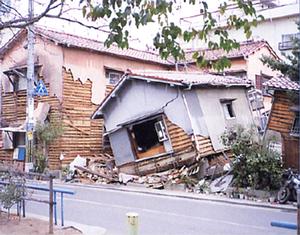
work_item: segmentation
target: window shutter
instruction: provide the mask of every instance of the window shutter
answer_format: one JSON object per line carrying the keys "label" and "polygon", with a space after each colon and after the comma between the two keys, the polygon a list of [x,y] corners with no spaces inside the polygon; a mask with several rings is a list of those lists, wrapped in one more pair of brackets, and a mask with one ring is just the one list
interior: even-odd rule
{"label": "window shutter", "polygon": [[13,133],[11,132],[2,131],[3,148],[4,149],[13,149]]}

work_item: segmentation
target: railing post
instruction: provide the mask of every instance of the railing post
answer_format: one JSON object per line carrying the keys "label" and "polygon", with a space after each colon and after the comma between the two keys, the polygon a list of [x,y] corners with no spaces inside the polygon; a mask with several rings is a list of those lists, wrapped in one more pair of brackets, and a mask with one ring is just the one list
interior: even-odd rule
{"label": "railing post", "polygon": [[54,191],[54,224],[57,225],[57,202],[56,191]]}
{"label": "railing post", "polygon": [[61,226],[64,226],[64,203],[63,205],[64,195],[62,191],[61,194]]}
{"label": "railing post", "polygon": [[22,203],[21,201],[22,204],[22,209],[24,219],[25,217],[25,193],[23,189],[22,192],[23,190],[22,195]]}
{"label": "railing post", "polygon": [[49,234],[53,234],[53,178],[54,178],[50,173],[49,182]]}
{"label": "railing post", "polygon": [[127,221],[129,233],[127,234],[132,235],[138,235],[138,213],[132,212],[130,212],[126,214],[127,218]]}

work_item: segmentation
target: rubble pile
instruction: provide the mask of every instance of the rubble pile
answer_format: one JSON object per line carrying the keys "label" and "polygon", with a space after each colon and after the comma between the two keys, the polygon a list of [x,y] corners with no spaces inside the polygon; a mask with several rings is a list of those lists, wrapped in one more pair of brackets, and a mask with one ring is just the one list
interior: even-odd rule
{"label": "rubble pile", "polygon": [[96,156],[92,158],[84,158],[79,156],[78,155],[70,165],[70,171],[72,182],[80,182],[101,183],[114,183],[119,181],[117,169],[115,167],[114,160],[110,155],[106,154],[101,154],[100,156]]}
{"label": "rubble pile", "polygon": [[201,164],[195,164],[188,167],[184,166],[179,169],[170,169],[163,172],[141,176],[131,175],[123,173],[119,173],[117,168],[115,166],[113,158],[110,155],[107,154],[103,155],[90,158],[84,158],[78,155],[70,165],[70,172],[72,172],[72,178],[71,182],[94,183],[104,184],[117,183],[125,185],[129,183],[139,184],[149,188],[158,189],[168,189],[181,190],[200,193],[204,193],[213,190],[215,192],[222,191],[227,188],[233,177],[223,179],[226,175],[213,181],[213,180],[220,175],[215,173],[220,170],[214,166],[206,166],[205,171],[201,170]]}

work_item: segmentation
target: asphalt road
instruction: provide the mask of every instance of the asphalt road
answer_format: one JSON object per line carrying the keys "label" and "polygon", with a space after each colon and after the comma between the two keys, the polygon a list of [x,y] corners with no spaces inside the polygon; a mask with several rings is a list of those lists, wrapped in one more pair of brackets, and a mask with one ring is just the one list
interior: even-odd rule
{"label": "asphalt road", "polygon": [[[296,213],[291,211],[230,204],[226,203],[162,196],[152,195],[114,190],[97,188],[92,188],[68,186],[67,188],[72,189],[76,191],[76,195],[65,197],[65,220],[72,221],[84,224],[102,227],[106,229],[108,235],[127,235],[126,216],[126,212],[137,212],[139,215],[139,234],[144,235],[213,235],[223,234],[238,235],[244,234],[255,235],[296,234],[295,230],[272,227],[270,225],[270,221],[283,221],[296,223]],[[45,216],[47,216],[48,210],[47,205],[35,202],[31,202],[27,204],[27,212]],[[38,197],[45,199],[46,194],[39,194]]]}

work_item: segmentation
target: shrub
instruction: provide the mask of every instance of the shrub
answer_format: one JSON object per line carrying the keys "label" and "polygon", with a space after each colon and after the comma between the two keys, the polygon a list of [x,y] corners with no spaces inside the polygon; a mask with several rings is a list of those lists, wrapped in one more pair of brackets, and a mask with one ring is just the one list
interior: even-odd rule
{"label": "shrub", "polygon": [[238,126],[225,132],[221,138],[224,145],[231,148],[234,155],[232,167],[235,180],[234,181],[235,186],[240,187],[251,187],[255,189],[278,189],[280,185],[282,170],[281,155],[267,148],[267,143],[259,143],[259,139],[254,129],[253,128],[248,130],[240,126]]}
{"label": "shrub", "polygon": [[9,173],[7,176],[8,180],[8,184],[2,187],[0,191],[0,202],[3,207],[4,208],[8,210],[8,215],[9,215],[11,207],[16,204],[20,202],[25,194],[26,194],[25,183],[25,179],[21,177],[13,176],[12,177]]}

